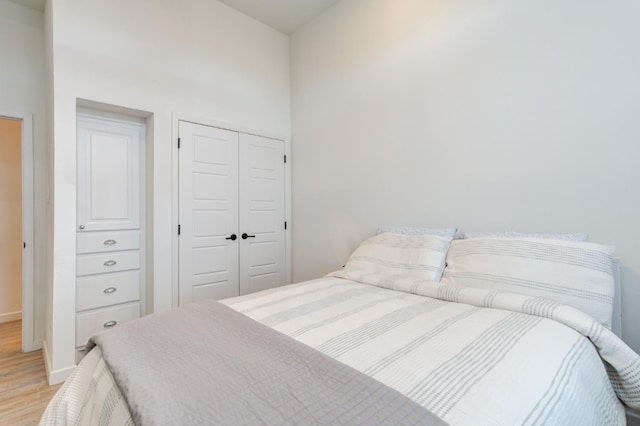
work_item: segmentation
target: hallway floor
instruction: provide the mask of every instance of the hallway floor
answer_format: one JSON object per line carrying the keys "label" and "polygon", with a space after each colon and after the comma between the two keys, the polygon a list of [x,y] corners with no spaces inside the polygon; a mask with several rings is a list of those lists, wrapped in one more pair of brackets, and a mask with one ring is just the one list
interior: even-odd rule
{"label": "hallway floor", "polygon": [[49,401],[61,385],[48,386],[43,359],[42,350],[26,353],[21,352],[21,321],[13,321],[0,324],[0,425],[4,426],[25,425],[37,425]]}

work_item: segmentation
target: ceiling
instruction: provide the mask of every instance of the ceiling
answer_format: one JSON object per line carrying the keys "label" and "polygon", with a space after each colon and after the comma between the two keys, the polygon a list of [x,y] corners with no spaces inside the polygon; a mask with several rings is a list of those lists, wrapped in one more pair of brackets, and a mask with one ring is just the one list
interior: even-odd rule
{"label": "ceiling", "polygon": [[[290,34],[303,24],[316,16],[337,2],[339,0],[220,0],[220,1],[237,10],[286,34]],[[13,1],[35,9],[44,11],[46,0],[11,0]]]}
{"label": "ceiling", "polygon": [[235,9],[284,33],[289,34],[293,32],[303,24],[316,16],[337,2],[339,0],[233,0],[219,0],[222,2]]}
{"label": "ceiling", "polygon": [[44,11],[45,7],[46,0],[9,0],[20,4],[21,4],[28,7],[42,11]]}

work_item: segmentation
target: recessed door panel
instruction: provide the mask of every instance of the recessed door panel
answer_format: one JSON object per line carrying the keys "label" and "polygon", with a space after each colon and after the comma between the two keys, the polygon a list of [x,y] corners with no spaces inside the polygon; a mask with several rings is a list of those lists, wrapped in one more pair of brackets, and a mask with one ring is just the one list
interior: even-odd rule
{"label": "recessed door panel", "polygon": [[228,214],[227,210],[222,210],[218,211],[214,210],[205,210],[203,211],[193,211],[193,238],[208,238],[220,235],[224,235],[229,226],[228,221]]}
{"label": "recessed door panel", "polygon": [[230,154],[230,152],[235,152],[237,148],[229,145],[227,140],[224,138],[218,139],[210,137],[210,135],[199,135],[197,134],[193,136],[193,144],[192,159],[194,163],[200,163],[214,165],[220,165],[225,169],[231,159],[236,158],[236,154]]}
{"label": "recessed door panel", "polygon": [[271,266],[277,265],[278,257],[278,247],[276,242],[272,241],[268,241],[266,242],[254,243],[250,245],[251,255],[250,254],[251,268]]}
{"label": "recessed door panel", "polygon": [[193,274],[196,276],[219,274],[220,273],[227,273],[228,269],[227,265],[228,259],[226,247],[222,246],[218,246],[216,247],[204,247],[194,248],[192,252],[193,266]]}
{"label": "recessed door panel", "polygon": [[193,180],[193,197],[194,201],[210,201],[227,202],[231,195],[228,188],[233,185],[236,178],[231,176],[211,173],[194,172],[192,176]]}
{"label": "recessed door panel", "polygon": [[283,227],[283,220],[279,215],[278,209],[262,209],[254,209],[249,212],[248,216],[251,225],[251,229],[259,229],[261,233],[275,233],[280,232]]}
{"label": "recessed door panel", "polygon": [[254,176],[248,179],[248,191],[247,198],[249,198],[255,206],[277,208],[276,204],[281,197],[281,193],[284,188],[280,186],[282,183],[273,178]]}
{"label": "recessed door panel", "polygon": [[220,282],[210,283],[203,285],[193,287],[193,300],[213,299],[217,300],[232,297],[236,295],[229,290],[234,287],[227,281],[222,281]]}
{"label": "recessed door panel", "polygon": [[141,185],[140,162],[144,127],[131,123],[111,122],[80,116],[77,121],[78,143],[77,210],[78,232],[109,230],[138,229],[140,225],[140,193]]}
{"label": "recessed door panel", "polygon": [[91,194],[101,194],[89,200],[91,208],[89,211],[91,215],[89,221],[102,220],[111,218],[120,219],[125,219],[130,209],[129,190],[128,168],[129,142],[128,138],[116,135],[109,135],[94,133],[88,139],[90,155],[89,178]]}
{"label": "recessed door panel", "polygon": [[268,272],[264,274],[258,274],[254,273],[251,277],[251,282],[250,280],[251,288],[255,291],[260,291],[280,286],[283,284],[280,277],[280,274],[275,272]]}

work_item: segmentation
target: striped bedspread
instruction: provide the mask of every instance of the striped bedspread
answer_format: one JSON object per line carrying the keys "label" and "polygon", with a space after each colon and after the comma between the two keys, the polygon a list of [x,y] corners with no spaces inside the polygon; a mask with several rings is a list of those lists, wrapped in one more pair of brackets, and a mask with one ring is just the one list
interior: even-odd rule
{"label": "striped bedspread", "polygon": [[[454,287],[407,278],[383,276],[350,274],[349,279],[327,278],[227,300],[223,303],[275,329],[291,336],[367,374],[410,397],[453,425],[505,424],[548,425],[552,424],[611,425],[626,423],[624,409],[617,396],[616,391],[631,404],[639,404],[640,365],[638,356],[613,334],[586,315],[572,308],[535,298],[480,289]],[[608,356],[612,362],[622,365],[618,375],[610,364],[605,367],[600,356]],[[563,319],[577,329],[562,323]]]}
{"label": "striped bedspread", "polygon": [[[358,370],[401,392],[453,425],[550,425],[554,424],[613,425],[626,423],[624,408],[618,398],[633,406],[640,405],[640,358],[608,330],[577,310],[540,299],[480,289],[456,287],[412,279],[352,274],[348,276],[333,276],[225,300],[225,304]],[[65,417],[59,412],[78,413],[89,410],[100,416],[100,404],[87,397],[74,399],[66,389],[91,380],[74,378],[67,383],[48,408],[42,421]],[[111,410],[120,413],[119,405],[123,405],[116,388],[110,395]],[[98,381],[107,381],[111,387],[115,386],[107,371]],[[79,371],[76,375],[83,376],[94,373]]]}

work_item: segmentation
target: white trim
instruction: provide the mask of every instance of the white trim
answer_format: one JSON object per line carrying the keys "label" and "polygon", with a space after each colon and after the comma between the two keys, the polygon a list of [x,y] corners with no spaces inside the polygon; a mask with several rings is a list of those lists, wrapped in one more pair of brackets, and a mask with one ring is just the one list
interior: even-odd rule
{"label": "white trim", "polygon": [[[285,235],[286,267],[286,284],[291,283],[292,273],[292,219],[291,214],[292,210],[291,161],[291,149],[290,138],[282,135],[258,130],[240,125],[220,121],[206,117],[180,112],[172,112],[172,229],[177,230],[179,216],[178,203],[179,171],[177,142],[179,135],[179,122],[181,121],[210,126],[243,133],[284,141],[287,162],[285,166],[285,219],[287,223],[287,230]],[[179,307],[179,242],[177,232],[172,232],[172,307]]]}
{"label": "white trim", "polygon": [[16,311],[18,312],[15,312],[0,314],[0,323],[4,323],[14,321],[20,320],[22,317],[22,312],[20,311]]}
{"label": "white trim", "polygon": [[45,342],[42,347],[43,353],[43,357],[45,366],[45,370],[49,386],[64,382],[68,377],[72,374],[76,367],[75,365],[61,369],[57,370],[51,370],[51,365],[50,356]]}
{"label": "white trim", "polygon": [[154,180],[154,116],[151,114],[145,118],[145,131],[143,168],[141,177],[144,182],[143,194],[145,198],[141,200],[144,212],[143,223],[145,224],[143,233],[144,237],[145,256],[143,260],[144,270],[144,278],[142,291],[144,292],[144,306],[141,306],[142,314],[146,315],[154,312],[154,249],[155,232],[154,217],[154,189],[155,185]]}
{"label": "white trim", "polygon": [[285,216],[287,224],[287,228],[285,232],[285,253],[287,265],[286,270],[286,284],[290,284],[292,281],[292,269],[293,265],[292,246],[293,225],[292,214],[292,195],[291,168],[292,161],[290,139],[285,138],[285,154],[287,160],[285,164]]}
{"label": "white trim", "polygon": [[21,144],[22,150],[21,156],[22,162],[22,238],[25,245],[22,254],[22,351],[27,352],[36,350],[41,347],[41,342],[35,340],[35,321],[34,244],[34,175],[33,164],[34,160],[33,149],[34,144],[33,137],[33,114],[24,111],[9,109],[1,109],[0,117],[11,119],[20,120],[22,124],[22,140]]}
{"label": "white trim", "polygon": [[153,116],[152,112],[112,104],[108,103],[90,100],[81,98],[77,98],[76,103],[76,111],[81,114],[86,111],[91,115],[95,115],[95,111],[99,113],[102,118],[103,114],[106,117],[111,115],[118,120],[123,120],[127,122],[138,121],[144,124],[148,117]]}
{"label": "white trim", "polygon": [[238,124],[225,122],[208,117],[200,116],[193,114],[187,114],[180,112],[171,114],[173,120],[175,137],[177,138],[177,127],[178,121],[182,121],[219,128],[232,131],[280,140],[287,142],[288,138],[280,134],[262,131],[251,127],[243,126]]}
{"label": "white trim", "polygon": [[91,120],[97,120],[101,122],[111,122],[119,124],[123,124],[133,126],[145,127],[145,119],[139,117],[120,114],[110,111],[105,111],[77,106],[77,118],[80,117]]}
{"label": "white trim", "polygon": [[172,231],[171,246],[172,252],[171,259],[172,259],[171,294],[172,298],[170,306],[175,307],[179,306],[179,295],[180,291],[179,278],[179,237],[176,231],[179,224],[179,153],[177,143],[179,136],[179,123],[184,118],[182,114],[172,113],[171,160],[172,179],[171,198],[171,221]]}

